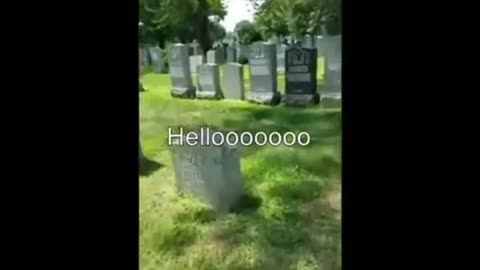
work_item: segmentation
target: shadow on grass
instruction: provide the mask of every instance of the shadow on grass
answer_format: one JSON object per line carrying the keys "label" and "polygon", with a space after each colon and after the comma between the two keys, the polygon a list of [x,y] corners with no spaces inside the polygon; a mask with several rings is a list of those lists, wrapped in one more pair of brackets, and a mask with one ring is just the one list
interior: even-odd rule
{"label": "shadow on grass", "polygon": [[139,168],[139,175],[142,176],[149,176],[159,169],[163,167],[164,167],[164,165],[157,162],[149,159],[145,157],[140,161]]}
{"label": "shadow on grass", "polygon": [[301,264],[308,265],[305,269],[318,269],[341,270],[341,226],[338,218],[339,212],[318,199],[312,200],[318,196],[319,188],[318,184],[312,181],[302,181],[293,185],[286,184],[273,187],[268,192],[272,197],[281,200],[280,207],[284,213],[282,217],[268,216],[264,215],[265,209],[252,213],[239,213],[229,220],[220,224],[216,229],[215,239],[222,242],[230,250],[247,245],[249,249],[254,251],[259,259],[252,259],[247,267],[242,260],[231,260],[226,269],[247,269],[251,270],[272,269],[290,269],[293,265],[297,266]]}

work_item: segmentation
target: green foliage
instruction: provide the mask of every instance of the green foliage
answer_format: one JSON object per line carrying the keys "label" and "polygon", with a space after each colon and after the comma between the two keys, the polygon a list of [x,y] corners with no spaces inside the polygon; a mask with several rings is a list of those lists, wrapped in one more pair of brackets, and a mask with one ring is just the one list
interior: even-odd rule
{"label": "green foliage", "polygon": [[214,21],[210,23],[210,29],[212,37],[214,41],[218,41],[223,40],[226,36],[227,34],[225,28],[219,23]]}
{"label": "green foliage", "polygon": [[262,37],[260,33],[256,31],[256,30],[254,26],[251,22],[247,20],[244,20],[237,23],[234,29],[234,31],[237,37],[240,44],[249,44],[256,41],[261,41]]}
{"label": "green foliage", "polygon": [[[226,12],[221,0],[184,0],[180,1],[176,0],[140,0],[139,5],[139,17],[143,25],[140,29],[139,40],[139,44],[158,44],[163,47],[167,40],[176,40],[182,42],[189,42],[194,39],[198,39],[203,47],[211,46],[212,39],[208,17],[215,16],[219,19],[223,19],[226,14]],[[217,27],[213,31],[217,34],[222,34]]]}
{"label": "green foliage", "polygon": [[341,0],[266,0],[261,2],[257,0],[251,0],[256,8],[255,19],[255,27],[262,35],[264,39],[274,36],[283,36],[288,33],[292,33],[297,35],[312,34],[325,34],[325,32],[332,35],[341,33]]}

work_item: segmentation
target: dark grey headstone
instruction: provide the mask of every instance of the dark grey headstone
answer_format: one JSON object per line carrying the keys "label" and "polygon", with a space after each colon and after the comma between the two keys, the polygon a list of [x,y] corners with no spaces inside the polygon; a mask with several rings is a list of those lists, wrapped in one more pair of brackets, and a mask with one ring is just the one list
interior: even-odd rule
{"label": "dark grey headstone", "polygon": [[245,98],[244,81],[244,72],[243,65],[236,63],[228,63],[223,66],[223,88],[224,98],[229,99],[233,99],[242,100]]}
{"label": "dark grey headstone", "polygon": [[316,77],[317,69],[317,53],[316,49],[309,49],[297,47],[289,48],[286,52],[286,77],[285,75],[286,88],[284,100],[286,105],[301,105],[318,104],[320,99],[317,90],[317,81]]}
{"label": "dark grey headstone", "polygon": [[249,59],[250,69],[250,85],[251,89],[250,94],[247,99],[252,102],[264,104],[276,105],[281,101],[281,96],[277,89],[277,74],[276,51],[276,45],[268,42],[258,42],[253,44],[250,49],[250,55]]}
{"label": "dark grey headstone", "polygon": [[193,85],[190,70],[188,51],[187,46],[179,43],[171,46],[169,57],[169,68],[172,85],[171,94],[175,97],[195,97],[195,88]]}
{"label": "dark grey headstone", "polygon": [[192,74],[196,74],[199,66],[205,64],[205,58],[204,56],[200,54],[201,55],[195,55],[189,56],[190,70]]}
{"label": "dark grey headstone", "polygon": [[234,47],[230,46],[226,48],[227,56],[227,63],[233,63],[237,62],[237,49]]}
{"label": "dark grey headstone", "polygon": [[196,98],[213,99],[219,99],[223,97],[223,95],[220,86],[219,66],[215,64],[205,64],[198,67],[198,85],[196,93]]}
{"label": "dark grey headstone", "polygon": [[[240,168],[240,155],[238,146],[231,146],[227,144],[216,146],[212,145],[208,146],[198,144],[193,146],[187,145],[183,140],[184,145],[180,145],[178,142],[171,147],[174,168],[177,188],[179,192],[191,194],[195,196],[200,200],[208,204],[219,214],[227,213],[241,197],[243,192],[243,181]],[[212,141],[212,136],[197,133],[199,138],[200,137]]]}
{"label": "dark grey headstone", "polygon": [[284,74],[285,72],[285,54],[288,47],[288,46],[284,44],[281,44],[277,45],[277,72],[281,74]]}
{"label": "dark grey headstone", "polygon": [[165,72],[165,69],[164,64],[161,57],[162,57],[162,53],[160,47],[156,46],[157,47],[151,47],[149,48],[149,52],[152,68],[155,73],[161,73]]}

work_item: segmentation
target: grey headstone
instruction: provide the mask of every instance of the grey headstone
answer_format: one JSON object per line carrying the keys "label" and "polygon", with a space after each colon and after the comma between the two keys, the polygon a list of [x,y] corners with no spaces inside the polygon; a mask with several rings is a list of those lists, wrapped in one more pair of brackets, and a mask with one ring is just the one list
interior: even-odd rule
{"label": "grey headstone", "polygon": [[317,80],[316,76],[317,72],[317,53],[316,49],[307,49],[294,46],[286,51],[286,77],[285,75],[286,88],[284,100],[287,105],[301,105],[318,104],[320,98],[317,92]]}
{"label": "grey headstone", "polygon": [[[192,146],[185,144],[185,139],[182,146],[177,141],[171,148],[177,188],[179,192],[184,193],[192,194],[202,201],[210,205],[217,213],[222,214],[227,213],[235,204],[241,198],[243,189],[243,181],[240,168],[240,155],[238,146],[231,146],[227,144],[216,146],[212,145],[208,146],[199,144]],[[199,134],[202,138],[212,140],[212,136]]]}
{"label": "grey headstone", "polygon": [[205,58],[204,56],[200,54],[201,55],[195,55],[189,56],[190,70],[192,74],[196,74],[199,66],[204,64],[205,62]]}
{"label": "grey headstone", "polygon": [[237,54],[238,58],[242,58],[241,57],[245,58],[249,58],[249,53],[250,49],[249,45],[241,44],[240,43],[238,47],[237,45]]}
{"label": "grey headstone", "polygon": [[227,63],[233,63],[237,62],[237,49],[234,47],[230,46],[226,48],[227,56]]}
{"label": "grey headstone", "polygon": [[160,48],[161,47],[155,46],[157,47],[150,47],[149,50],[150,57],[152,68],[155,73],[163,73],[165,70],[164,64],[161,57],[162,57],[162,52]]}
{"label": "grey headstone", "polygon": [[332,37],[332,38],[328,47],[326,47],[325,54],[325,83],[322,89],[321,94],[321,104],[332,104],[340,105],[341,101],[341,92],[342,65],[341,42],[341,36]]}
{"label": "grey headstone", "polygon": [[196,98],[213,99],[219,99],[223,97],[223,95],[220,86],[219,65],[213,64],[205,64],[198,67],[198,87],[196,93]]}
{"label": "grey headstone", "polygon": [[197,40],[195,40],[192,42],[193,54],[194,55],[198,55],[203,54],[203,53],[199,44]]}
{"label": "grey headstone", "polygon": [[250,69],[250,85],[251,89],[250,94],[246,99],[252,102],[264,104],[276,105],[280,102],[281,96],[277,89],[277,73],[276,50],[276,45],[268,42],[258,42],[253,44],[250,49],[250,55],[249,59]]}
{"label": "grey headstone", "polygon": [[171,95],[175,97],[195,97],[195,88],[193,85],[190,70],[188,51],[188,49],[186,45],[178,43],[179,44],[172,45],[169,55],[169,67],[170,75],[172,83]]}
{"label": "grey headstone", "polygon": [[245,98],[244,81],[244,72],[243,65],[236,63],[228,63],[223,66],[223,89],[225,99],[233,99],[242,100]]}
{"label": "grey headstone", "polygon": [[224,62],[224,52],[222,48],[218,48],[216,49],[215,49],[207,51],[207,63],[210,64],[223,64]]}
{"label": "grey headstone", "polygon": [[314,48],[313,38],[312,36],[307,34],[303,37],[302,46],[303,48],[307,48],[310,49]]}
{"label": "grey headstone", "polygon": [[284,74],[285,72],[285,54],[288,47],[288,46],[284,44],[281,44],[277,45],[277,72],[281,74]]}
{"label": "grey headstone", "polygon": [[142,51],[142,58],[143,56],[142,64],[145,68],[146,67],[150,66],[150,62],[149,51],[147,48],[143,48],[141,49]]}

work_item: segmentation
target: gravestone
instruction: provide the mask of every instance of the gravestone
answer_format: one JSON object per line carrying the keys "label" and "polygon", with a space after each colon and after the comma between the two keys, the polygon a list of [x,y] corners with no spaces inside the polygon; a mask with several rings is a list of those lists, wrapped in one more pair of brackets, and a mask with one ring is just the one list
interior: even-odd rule
{"label": "gravestone", "polygon": [[213,64],[208,64],[208,63],[198,67],[198,85],[196,93],[196,97],[202,99],[219,99],[223,98],[223,95],[220,86],[219,65]]}
{"label": "gravestone", "polygon": [[[219,146],[198,144],[193,146],[187,145],[183,136],[183,145],[179,142],[174,142],[170,148],[172,153],[173,165],[175,174],[177,189],[180,192],[194,195],[200,200],[210,205],[217,213],[222,214],[227,213],[238,201],[241,198],[243,189],[243,181],[240,168],[240,154],[238,145],[232,146],[225,143]],[[198,137],[206,141],[212,141],[213,133],[207,134],[197,133]]]}
{"label": "gravestone", "polygon": [[150,61],[149,50],[147,48],[143,48],[141,49],[142,51],[142,55],[143,59],[142,62],[144,67],[146,67],[150,66]]}
{"label": "gravestone", "polygon": [[240,43],[237,47],[237,55],[239,59],[242,58],[249,58],[249,53],[250,49],[249,45],[241,44]]}
{"label": "gravestone", "polygon": [[313,38],[312,36],[307,34],[303,37],[302,46],[303,48],[307,48],[310,49],[314,48],[313,42]]}
{"label": "gravestone", "polygon": [[195,40],[192,42],[193,54],[194,55],[198,55],[203,54],[203,51],[201,49],[199,44],[197,40]]}
{"label": "gravestone", "polygon": [[199,54],[200,55],[195,55],[189,56],[189,58],[190,70],[192,74],[196,74],[199,66],[204,64],[205,62],[205,58],[203,55]]}
{"label": "gravestone", "polygon": [[317,53],[316,49],[309,49],[295,46],[286,50],[286,71],[285,82],[286,88],[284,100],[285,104],[290,105],[301,105],[318,104],[320,100],[319,94],[317,92],[317,80],[316,76],[317,72]]}
{"label": "gravestone", "polygon": [[223,64],[224,60],[224,55],[223,49],[218,48],[216,49],[215,49],[207,51],[207,63],[210,64]]}
{"label": "gravestone", "polygon": [[250,95],[248,95],[247,100],[251,102],[263,104],[276,105],[281,101],[281,96],[277,89],[277,74],[276,51],[276,45],[268,42],[257,42],[251,45],[249,61],[250,67],[250,89],[251,87]]}
{"label": "gravestone", "polygon": [[172,85],[171,94],[174,97],[182,97],[191,98],[195,97],[195,88],[193,85],[190,70],[188,51],[187,46],[183,44],[179,43],[171,46],[169,56],[169,68]]}
{"label": "gravestone", "polygon": [[332,37],[332,38],[328,47],[326,47],[325,56],[325,83],[321,91],[321,105],[327,107],[337,107],[341,106],[341,77],[342,65],[341,42],[341,36]]}
{"label": "gravestone", "polygon": [[235,47],[230,46],[226,48],[227,56],[227,63],[233,63],[237,62],[237,55],[236,53],[237,51]]}
{"label": "gravestone", "polygon": [[277,72],[281,74],[284,74],[285,72],[285,54],[288,47],[288,46],[284,44],[281,44],[277,45]]}
{"label": "gravestone", "polygon": [[223,88],[224,98],[229,99],[243,100],[245,98],[244,79],[244,72],[243,65],[236,63],[228,63],[223,66]]}
{"label": "gravestone", "polygon": [[141,92],[145,91],[145,90],[142,85],[140,81],[140,77],[143,71],[142,64],[144,55],[143,57],[143,50],[141,49],[139,49],[139,92]]}
{"label": "gravestone", "polygon": [[153,71],[156,73],[162,73],[165,71],[165,67],[163,62],[162,59],[162,52],[160,48],[161,47],[156,46],[154,47],[150,47],[148,51],[149,51],[150,58]]}

